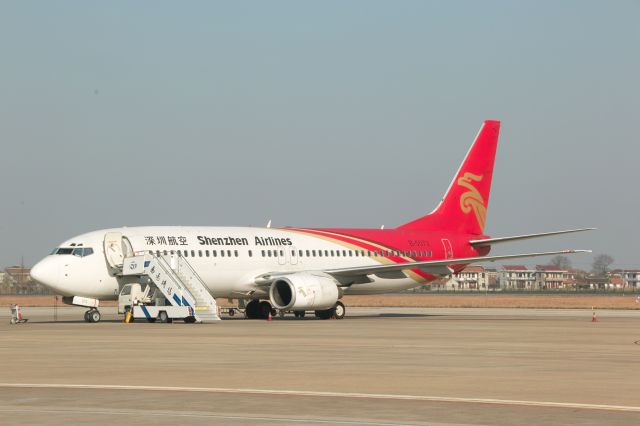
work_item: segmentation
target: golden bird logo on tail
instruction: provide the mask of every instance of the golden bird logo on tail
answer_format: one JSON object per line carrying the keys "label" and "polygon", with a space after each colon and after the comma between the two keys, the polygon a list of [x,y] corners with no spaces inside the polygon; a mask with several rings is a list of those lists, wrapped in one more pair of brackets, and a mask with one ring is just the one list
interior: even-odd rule
{"label": "golden bird logo on tail", "polygon": [[463,193],[460,198],[460,206],[463,213],[467,214],[473,210],[476,219],[481,230],[484,229],[486,217],[486,208],[483,197],[472,183],[472,181],[479,182],[483,180],[483,175],[477,175],[467,172],[457,180],[457,184],[468,189],[468,191]]}

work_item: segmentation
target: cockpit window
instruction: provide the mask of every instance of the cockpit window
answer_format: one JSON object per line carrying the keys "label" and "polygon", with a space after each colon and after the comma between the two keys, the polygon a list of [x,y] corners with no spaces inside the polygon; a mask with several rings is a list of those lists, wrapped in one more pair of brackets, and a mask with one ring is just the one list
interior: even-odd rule
{"label": "cockpit window", "polygon": [[66,255],[73,254],[71,253],[75,250],[72,248],[57,248],[54,252],[54,254],[61,255]]}
{"label": "cockpit window", "polygon": [[76,247],[74,248],[56,248],[50,253],[53,255],[73,255],[79,257],[85,257],[90,255],[94,253],[93,249],[89,247]]}

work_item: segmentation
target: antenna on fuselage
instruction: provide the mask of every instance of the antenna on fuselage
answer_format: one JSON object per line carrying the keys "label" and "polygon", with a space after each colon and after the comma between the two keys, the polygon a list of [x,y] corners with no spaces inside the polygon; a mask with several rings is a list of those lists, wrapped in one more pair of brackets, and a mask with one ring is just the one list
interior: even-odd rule
{"label": "antenna on fuselage", "polygon": [[380,229],[383,230],[384,228],[384,224],[383,226],[382,224]]}
{"label": "antenna on fuselage", "polygon": [[271,219],[270,219],[267,224],[266,227],[269,228],[271,227],[271,223],[272,223]]}

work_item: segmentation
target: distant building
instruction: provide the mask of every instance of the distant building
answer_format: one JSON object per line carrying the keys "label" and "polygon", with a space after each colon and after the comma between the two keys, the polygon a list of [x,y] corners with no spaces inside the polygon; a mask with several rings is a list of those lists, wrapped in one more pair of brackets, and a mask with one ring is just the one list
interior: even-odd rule
{"label": "distant building", "polygon": [[500,288],[507,290],[532,290],[536,289],[536,278],[537,272],[535,269],[531,269],[524,265],[504,265],[500,272]]}
{"label": "distant building", "polygon": [[454,276],[453,280],[457,283],[457,290],[486,290],[488,284],[487,275],[484,267],[480,266],[470,265]]}
{"label": "distant building", "polygon": [[553,265],[536,265],[536,283],[537,289],[565,289],[566,276],[568,271]]}
{"label": "distant building", "polygon": [[634,270],[624,270],[620,272],[624,281],[624,286],[633,289],[640,289],[640,272],[639,268]]}
{"label": "distant building", "polygon": [[32,280],[30,274],[30,268],[27,268],[19,266],[6,267],[3,273],[4,279],[0,288],[0,292],[7,294],[51,294],[50,290]]}

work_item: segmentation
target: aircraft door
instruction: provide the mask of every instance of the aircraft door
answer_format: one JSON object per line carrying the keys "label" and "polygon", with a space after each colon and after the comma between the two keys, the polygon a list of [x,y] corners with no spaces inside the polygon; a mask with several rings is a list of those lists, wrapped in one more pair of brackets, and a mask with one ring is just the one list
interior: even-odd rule
{"label": "aircraft door", "polygon": [[453,257],[453,252],[451,242],[447,239],[442,239],[442,242],[444,249],[445,258],[448,259],[452,259]]}
{"label": "aircraft door", "polygon": [[125,257],[133,256],[133,250],[130,242],[128,238],[124,236],[119,232],[110,232],[105,234],[104,243],[104,252],[107,263],[112,268],[118,270],[122,269],[123,262]]}

